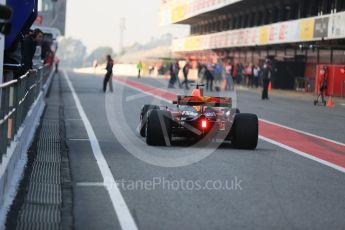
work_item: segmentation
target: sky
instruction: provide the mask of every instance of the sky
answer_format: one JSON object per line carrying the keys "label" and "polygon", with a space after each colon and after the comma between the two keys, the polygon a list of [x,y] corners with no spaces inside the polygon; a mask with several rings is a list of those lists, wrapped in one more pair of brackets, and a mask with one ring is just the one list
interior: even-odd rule
{"label": "sky", "polygon": [[88,49],[88,53],[100,46],[109,46],[113,48],[115,52],[119,52],[120,42],[120,22],[121,18],[125,18],[126,24],[126,29],[124,33],[124,46],[130,46],[136,42],[143,43],[149,42],[152,36],[157,38],[161,35],[169,32],[176,37],[187,36],[189,32],[189,27],[178,25],[159,27],[159,0],[67,0],[66,36],[81,40]]}

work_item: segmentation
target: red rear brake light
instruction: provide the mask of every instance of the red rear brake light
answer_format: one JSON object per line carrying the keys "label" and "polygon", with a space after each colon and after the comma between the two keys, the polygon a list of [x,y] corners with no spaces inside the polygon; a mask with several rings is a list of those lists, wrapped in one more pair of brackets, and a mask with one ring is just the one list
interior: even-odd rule
{"label": "red rear brake light", "polygon": [[204,129],[208,128],[207,127],[207,120],[202,120],[201,127]]}

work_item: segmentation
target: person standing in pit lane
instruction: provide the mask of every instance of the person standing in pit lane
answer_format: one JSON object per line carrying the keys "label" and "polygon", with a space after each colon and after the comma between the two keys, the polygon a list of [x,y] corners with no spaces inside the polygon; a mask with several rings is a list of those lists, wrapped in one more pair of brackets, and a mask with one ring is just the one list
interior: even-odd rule
{"label": "person standing in pit lane", "polygon": [[[111,80],[113,73],[113,68],[114,62],[110,55],[107,55],[107,60],[106,71],[107,71],[104,78],[103,85],[103,91],[105,94],[107,86],[107,85],[109,81],[110,80]],[[113,92],[113,89],[112,84],[110,87],[110,91]],[[113,83],[109,83],[111,84]]]}
{"label": "person standing in pit lane", "polygon": [[225,77],[225,82],[226,82],[225,86],[225,90],[227,91],[230,90],[228,91],[233,91],[234,89],[232,74],[233,70],[233,66],[230,61],[231,60],[227,60],[225,65],[224,66],[224,70],[223,70]]}
{"label": "person standing in pit lane", "polygon": [[321,96],[321,103],[324,105],[326,105],[325,95],[327,88],[327,78],[328,70],[326,66],[322,68],[324,73],[322,78],[320,82],[319,93],[315,101],[314,100],[314,105],[317,105],[319,103],[319,99]]}
{"label": "person standing in pit lane", "polygon": [[255,88],[258,88],[259,84],[259,80],[260,70],[259,66],[254,65],[253,72],[253,82],[255,86]]}
{"label": "person standing in pit lane", "polygon": [[219,92],[221,89],[221,84],[223,77],[223,65],[224,65],[222,61],[223,60],[218,60],[216,64],[215,62],[213,74],[214,78],[215,87],[214,87],[217,92]]}
{"label": "person standing in pit lane", "polygon": [[213,91],[213,88],[214,74],[213,75],[214,70],[213,66],[210,62],[206,67],[205,65],[205,69],[206,83],[206,90],[209,91]]}
{"label": "person standing in pit lane", "polygon": [[138,74],[138,78],[142,77],[141,76],[141,74],[143,67],[143,65],[141,61],[139,61],[138,65],[137,63]]}
{"label": "person standing in pit lane", "polygon": [[189,64],[188,60],[183,68],[184,81],[180,84],[182,85],[186,84],[185,85],[186,90],[189,90],[188,81],[188,76],[190,68],[190,62]]}
{"label": "person standing in pit lane", "polygon": [[265,63],[262,70],[263,89],[262,94],[262,100],[269,100],[268,94],[268,90],[271,79],[272,72],[271,71],[271,67],[267,64],[269,63]]}
{"label": "person standing in pit lane", "polygon": [[170,78],[168,88],[175,88],[174,86],[176,82],[177,81],[180,87],[181,88],[182,88],[181,84],[178,78],[178,76],[180,69],[178,61],[174,62],[172,62],[169,68],[170,72]]}

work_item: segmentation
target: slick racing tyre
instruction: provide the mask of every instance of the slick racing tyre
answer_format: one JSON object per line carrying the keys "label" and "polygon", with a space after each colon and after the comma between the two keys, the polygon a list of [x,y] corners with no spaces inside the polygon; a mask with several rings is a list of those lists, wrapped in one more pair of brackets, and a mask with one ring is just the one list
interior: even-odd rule
{"label": "slick racing tyre", "polygon": [[169,111],[161,110],[151,110],[150,112],[149,110],[146,126],[146,142],[148,145],[157,146],[166,146],[170,145],[171,135],[171,129],[172,117],[170,112]]}
{"label": "slick racing tyre", "polygon": [[146,106],[145,104],[141,110],[140,119],[140,135],[143,137],[145,137],[146,126],[147,120],[147,115],[149,111],[150,110],[157,109],[161,108],[159,106],[155,105],[146,104]]}
{"label": "slick racing tyre", "polygon": [[254,149],[257,147],[258,139],[258,118],[256,115],[252,114],[236,114],[234,121],[234,122],[231,133],[232,133],[231,140],[233,147],[241,149]]}

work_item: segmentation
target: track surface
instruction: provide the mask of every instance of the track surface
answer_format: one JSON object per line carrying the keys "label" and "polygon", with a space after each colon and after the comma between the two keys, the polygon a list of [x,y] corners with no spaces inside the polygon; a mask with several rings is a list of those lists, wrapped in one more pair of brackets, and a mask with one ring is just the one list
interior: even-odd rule
{"label": "track surface", "polygon": [[[184,167],[158,167],[140,160],[129,152],[125,145],[120,142],[110,127],[110,122],[117,122],[117,117],[107,117],[106,108],[113,105],[106,103],[109,95],[101,93],[102,78],[90,75],[68,72],[67,74],[72,84],[94,132],[105,160],[115,181],[120,183],[118,187],[131,215],[139,229],[345,229],[345,223],[345,174],[333,168],[302,156],[261,139],[257,151],[247,151],[232,149],[227,146],[221,146],[205,159]],[[80,115],[67,82],[64,78],[62,84],[68,142],[74,186],[74,212],[76,229],[121,229],[121,217],[115,210],[107,188],[103,184],[104,177],[97,162],[83,121]],[[261,101],[256,93],[239,92],[237,103],[242,112],[256,113],[262,119],[330,139],[345,144],[345,109],[340,107],[331,109],[312,106],[312,103],[300,100],[272,97],[270,101]],[[311,154],[322,156],[337,153],[336,158],[327,159],[340,166],[345,153],[340,145],[319,141],[305,135],[296,136],[296,132],[288,131],[278,132],[270,130],[269,123],[261,123],[260,134],[283,144],[298,144],[305,150],[307,144],[312,144],[308,147]],[[127,126],[136,134],[140,109],[143,104],[157,103],[158,99],[129,87],[121,87],[122,92],[115,92],[115,96],[122,97],[122,108]],[[129,79],[134,82],[160,88],[165,91],[165,82],[151,79]],[[148,147],[137,134],[134,138],[128,140],[127,145],[138,146],[144,150]],[[145,188],[138,186],[130,186],[132,182],[150,182],[159,180],[167,182]],[[204,187],[209,181],[222,185],[222,189]],[[188,181],[195,186],[191,189],[183,189],[181,181]],[[173,146],[174,150],[185,149],[185,146]],[[167,188],[175,182],[179,189]],[[168,149],[160,148],[160,154],[164,155]],[[169,104],[164,100],[158,102],[165,106]],[[201,185],[201,189],[197,189],[196,183]],[[320,148],[314,150],[316,144]],[[198,151],[192,147],[190,151]],[[294,138],[299,138],[291,143]]]}

